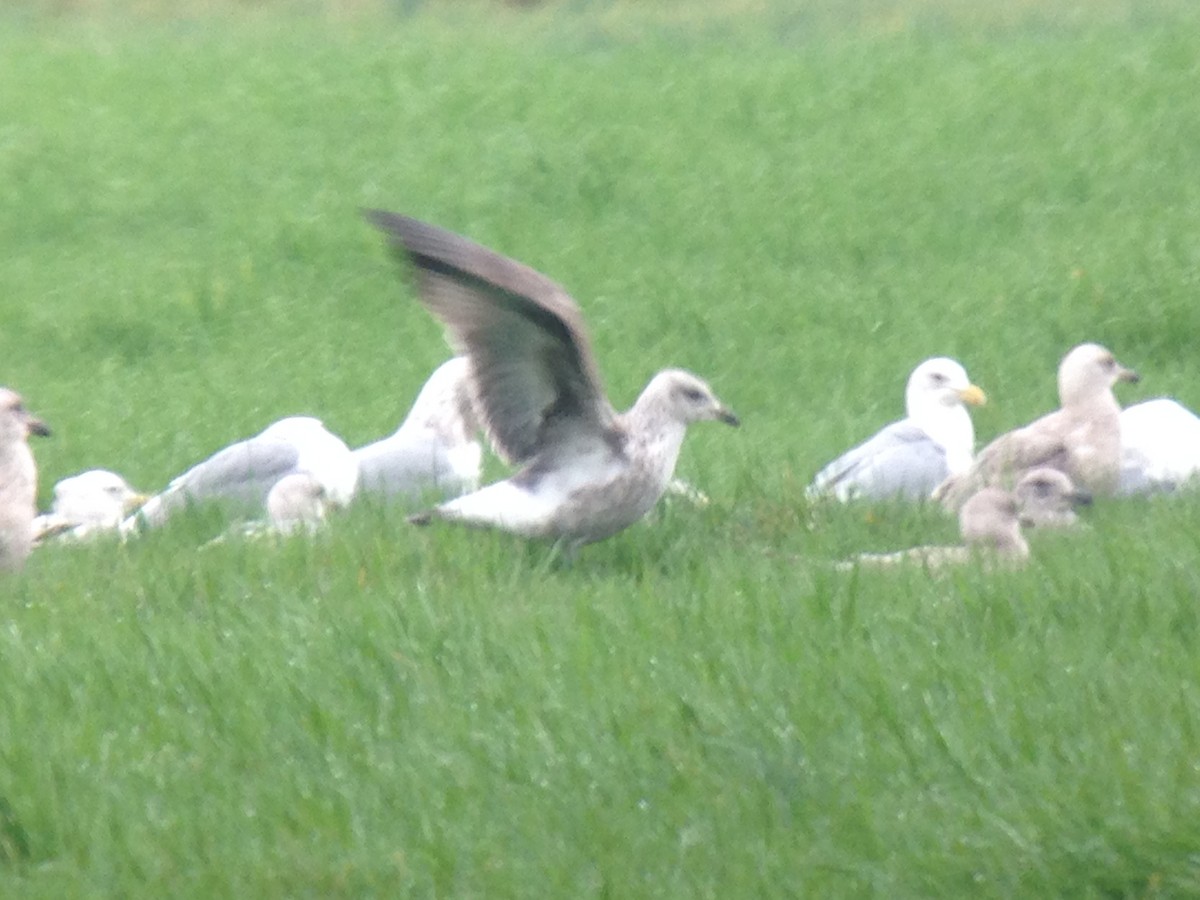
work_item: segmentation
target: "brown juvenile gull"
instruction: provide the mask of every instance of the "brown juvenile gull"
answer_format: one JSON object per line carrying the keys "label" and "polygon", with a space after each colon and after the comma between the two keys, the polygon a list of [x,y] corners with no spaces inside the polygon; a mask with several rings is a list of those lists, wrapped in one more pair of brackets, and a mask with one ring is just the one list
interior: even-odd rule
{"label": "brown juvenile gull", "polygon": [[1040,467],[1026,472],[1018,481],[1013,492],[1020,508],[1021,524],[1026,527],[1046,528],[1070,528],[1078,523],[1076,507],[1092,504],[1091,493],[1077,489],[1068,476],[1059,470],[1047,467]]}
{"label": "brown juvenile gull", "polygon": [[656,373],[630,410],[618,414],[605,395],[579,307],[562,287],[536,271],[455,234],[408,217],[380,211],[366,211],[368,220],[387,234],[397,254],[417,269],[419,299],[446,327],[451,344],[470,359],[472,383],[481,423],[498,454],[507,462],[521,466],[516,475],[440,505],[412,520],[421,525],[435,518],[506,530],[526,537],[559,540],[567,550],[610,536],[645,516],[669,485],[688,424],[704,419],[738,425],[738,419],[697,375],[672,368]]}
{"label": "brown juvenile gull", "polygon": [[33,525],[36,509],[37,473],[35,460],[28,444],[29,435],[49,436],[50,432],[46,425],[27,411],[19,394],[7,388],[0,388],[0,571],[21,569],[33,546]]}
{"label": "brown juvenile gull", "polygon": [[989,487],[979,491],[966,501],[959,512],[960,533],[964,544],[955,546],[923,546],[892,553],[878,554],[862,554],[837,566],[842,570],[851,570],[857,566],[889,567],[901,564],[919,564],[930,571],[978,560],[986,566],[1017,567],[1023,565],[1029,555],[1029,547],[1021,533],[1020,506],[1014,494],[999,488]]}
{"label": "brown juvenile gull", "polygon": [[831,495],[838,500],[901,498],[919,501],[927,500],[934,489],[949,476],[963,471],[971,465],[975,441],[973,425],[965,404],[980,405],[987,401],[984,392],[970,381],[964,367],[955,360],[939,357],[926,360],[913,370],[908,379],[905,394],[906,418],[889,424],[871,438],[848,451],[820,470],[807,490],[809,499]]}
{"label": "brown juvenile gull", "polygon": [[1010,486],[1025,470],[1046,466],[1065,472],[1076,485],[1095,494],[1110,495],[1118,488],[1121,451],[1120,408],[1111,390],[1117,381],[1136,382],[1139,375],[1119,364],[1109,349],[1090,342],[1073,348],[1063,359],[1058,370],[1058,386],[1061,408],[992,441],[978,455],[970,470],[943,481],[933,496],[951,510],[956,510],[975,490],[984,485]]}
{"label": "brown juvenile gull", "polygon": [[469,361],[460,355],[442,363],[426,381],[408,414],[394,434],[352,451],[359,467],[359,493],[402,501],[428,499],[431,492],[443,498],[452,498],[479,488],[482,460],[482,447],[477,437],[479,429],[474,411],[469,378]]}
{"label": "brown juvenile gull", "polygon": [[1118,491],[1120,495],[1150,494],[1175,491],[1200,474],[1200,417],[1172,398],[1156,398],[1129,407],[1121,411],[1122,453],[1121,475]]}
{"label": "brown juvenile gull", "polygon": [[108,532],[116,532],[122,520],[147,500],[146,496],[133,489],[123,477],[109,470],[93,469],[60,480],[55,484],[51,509],[35,519],[34,526],[35,540],[40,542],[52,537],[61,540],[83,540]]}
{"label": "brown juvenile gull", "polygon": [[318,418],[295,416],[277,421],[256,436],[229,445],[174,479],[163,492],[148,500],[136,514],[121,524],[121,534],[135,533],[143,526],[160,526],[176,513],[195,503],[220,503],[238,513],[262,513],[270,489],[284,476],[297,472],[308,472],[323,485],[331,502],[344,507],[353,497],[358,477],[357,462],[344,442],[326,429]]}
{"label": "brown juvenile gull", "polygon": [[1020,565],[1028,554],[1028,547],[1020,528],[1070,528],[1079,522],[1074,508],[1092,503],[1091,495],[1076,488],[1065,474],[1055,469],[1044,467],[1025,472],[1011,493],[998,488],[984,488],[969,499],[958,513],[963,545],[950,547],[924,546],[894,553],[861,555],[854,562],[840,564],[843,569],[853,568],[854,563],[882,566],[905,562],[918,562],[931,569],[950,564],[958,564],[980,555],[990,564]]}

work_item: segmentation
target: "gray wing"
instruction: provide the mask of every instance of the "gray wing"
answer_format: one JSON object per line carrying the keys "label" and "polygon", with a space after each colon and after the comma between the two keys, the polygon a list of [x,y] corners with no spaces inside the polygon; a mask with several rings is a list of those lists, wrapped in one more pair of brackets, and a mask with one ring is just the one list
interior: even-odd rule
{"label": "gray wing", "polygon": [[359,491],[371,495],[417,501],[432,491],[448,497],[461,493],[468,487],[457,474],[447,451],[445,443],[432,437],[422,437],[415,440],[398,440],[386,438],[353,451],[359,466]]}
{"label": "gray wing", "polygon": [[817,473],[810,488],[810,495],[832,494],[842,500],[855,498],[880,499],[896,497],[923,501],[948,474],[945,450],[922,429],[906,419],[887,426],[870,439],[846,452]]}
{"label": "gray wing", "polygon": [[269,438],[252,438],[226,447],[173,480],[166,491],[147,502],[136,516],[151,525],[159,525],[190,502],[223,501],[260,512],[271,488],[280,478],[296,470],[299,452],[291,443]]}
{"label": "gray wing", "polygon": [[423,304],[446,326],[454,349],[469,356],[483,425],[498,453],[510,463],[526,462],[561,429],[607,433],[616,417],[605,395],[578,306],[559,285],[533,269],[446,230],[404,216],[377,210],[364,211],[365,217],[388,235],[394,251],[418,270],[418,293]]}
{"label": "gray wing", "polygon": [[252,438],[229,446],[193,468],[176,480],[180,488],[193,498],[198,500],[222,498],[264,500],[273,485],[282,477],[295,471],[299,456],[297,448],[290,442],[267,438]]}

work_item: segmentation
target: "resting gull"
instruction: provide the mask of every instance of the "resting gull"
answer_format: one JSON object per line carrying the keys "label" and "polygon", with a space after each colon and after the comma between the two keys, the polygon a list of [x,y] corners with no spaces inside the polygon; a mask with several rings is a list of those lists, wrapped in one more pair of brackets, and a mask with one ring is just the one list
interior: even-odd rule
{"label": "resting gull", "polygon": [[37,474],[36,463],[27,442],[30,435],[48,436],[50,432],[46,424],[29,413],[17,393],[7,388],[0,388],[0,571],[21,569],[33,546],[33,524],[36,508]]}
{"label": "resting gull", "polygon": [[959,564],[981,555],[988,564],[1021,565],[1030,552],[1020,528],[1068,528],[1078,523],[1075,507],[1092,503],[1090,494],[1077,490],[1068,477],[1058,470],[1044,467],[1029,471],[1020,479],[1012,492],[993,487],[982,489],[966,501],[959,512],[959,524],[963,545],[949,547],[925,546],[888,554],[865,554],[839,567],[849,569],[858,563],[874,566],[887,566],[899,563],[917,562],[932,570],[950,564]]}
{"label": "resting gull", "polygon": [[521,467],[516,475],[440,505],[412,519],[421,525],[437,518],[559,541],[569,553],[581,545],[608,537],[645,516],[669,485],[688,424],[702,420],[717,420],[737,426],[738,420],[699,376],[672,368],[656,373],[630,410],[618,414],[605,395],[579,307],[563,288],[535,270],[452,233],[407,217],[380,211],[366,211],[367,218],[388,235],[397,254],[417,269],[419,299],[446,326],[451,343],[470,359],[473,391],[481,423],[500,457]]}
{"label": "resting gull", "polygon": [[1061,408],[1040,418],[1028,425],[1000,436],[982,450],[968,471],[951,476],[936,489],[933,497],[954,511],[978,488],[985,485],[1009,485],[1025,470],[1046,466],[1065,472],[1076,485],[1095,494],[1113,494],[1118,486],[1121,453],[1120,408],[1111,390],[1118,381],[1137,382],[1137,373],[1120,365],[1108,349],[1090,342],[1073,348],[1062,360],[1057,377]]}
{"label": "resting gull", "polygon": [[34,524],[35,541],[43,541],[49,538],[77,540],[93,537],[104,532],[116,532],[124,518],[136,510],[148,498],[135,490],[117,473],[103,469],[93,469],[59,480],[54,487],[52,505],[50,511],[37,517]]}
{"label": "resting gull", "polygon": [[1021,532],[1020,509],[1016,495],[1002,489],[989,487],[979,491],[965,502],[959,512],[960,533],[964,544],[953,546],[923,546],[887,554],[863,554],[837,566],[843,570],[851,570],[857,566],[884,567],[914,563],[931,570],[966,563],[976,558],[988,565],[1015,567],[1023,565],[1029,554],[1029,547]]}
{"label": "resting gull", "polygon": [[1078,523],[1077,507],[1092,504],[1091,493],[1077,489],[1068,476],[1059,470],[1047,467],[1040,467],[1028,471],[1019,479],[1013,491],[1021,511],[1021,524],[1026,527],[1049,528],[1069,528]]}
{"label": "resting gull", "polygon": [[354,456],[342,440],[326,430],[318,419],[310,417],[289,417],[274,423],[258,435],[226,447],[173,480],[166,490],[147,501],[137,514],[126,519],[120,527],[123,535],[135,531],[144,523],[149,526],[161,525],[177,512],[194,503],[220,502],[239,512],[257,513],[263,511],[269,491],[285,475],[306,471],[322,485],[331,503],[342,507],[351,500],[357,484],[358,470]]}
{"label": "resting gull", "polygon": [[447,499],[478,489],[482,462],[482,448],[477,436],[479,430],[470,393],[469,362],[465,357],[455,357],[440,365],[423,386],[406,418],[395,433],[353,451],[359,467],[359,493],[415,501],[434,491]]}
{"label": "resting gull", "polygon": [[1133,405],[1121,411],[1122,461],[1118,494],[1127,495],[1174,491],[1200,473],[1200,417],[1176,401],[1168,398],[1159,398]]}
{"label": "resting gull", "polygon": [[964,368],[955,360],[939,357],[926,360],[915,368],[908,379],[905,394],[907,418],[889,424],[868,440],[845,453],[819,471],[807,491],[809,497],[833,496],[840,501],[896,497],[924,501],[945,478],[969,468],[974,450],[974,429],[966,405],[981,405],[987,400],[984,392],[970,381]]}
{"label": "resting gull", "polygon": [[281,533],[287,534],[299,531],[315,531],[326,519],[329,507],[326,489],[319,480],[308,472],[296,472],[283,477],[272,487],[267,497],[266,506],[271,527]]}

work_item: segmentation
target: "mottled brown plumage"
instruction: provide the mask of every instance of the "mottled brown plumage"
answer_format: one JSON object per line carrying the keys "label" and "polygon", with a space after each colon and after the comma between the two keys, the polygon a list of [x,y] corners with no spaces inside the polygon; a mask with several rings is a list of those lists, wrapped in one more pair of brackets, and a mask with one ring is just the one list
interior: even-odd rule
{"label": "mottled brown plumage", "polygon": [[495,449],[506,461],[524,467],[513,477],[438,506],[415,521],[443,518],[505,529],[525,536],[561,539],[573,545],[601,539],[638,520],[653,506],[670,481],[687,423],[711,418],[737,425],[737,419],[696,375],[675,368],[656,374],[630,411],[619,415],[606,397],[579,307],[563,288],[537,271],[453,233],[406,216],[374,210],[364,213],[370,222],[386,233],[399,256],[416,270],[418,294],[423,304],[446,326],[451,346],[470,359],[477,413]]}

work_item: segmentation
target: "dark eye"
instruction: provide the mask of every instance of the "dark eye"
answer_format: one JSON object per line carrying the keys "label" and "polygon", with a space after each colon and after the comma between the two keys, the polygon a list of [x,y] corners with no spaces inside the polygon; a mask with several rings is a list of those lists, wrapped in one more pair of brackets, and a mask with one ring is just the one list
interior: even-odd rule
{"label": "dark eye", "polygon": [[939,373],[932,373],[931,380],[934,385],[942,385],[948,382],[948,378],[945,374]]}
{"label": "dark eye", "polygon": [[693,388],[685,388],[683,392],[685,397],[689,402],[698,403],[704,400],[704,394],[699,389]]}

